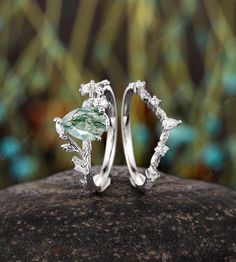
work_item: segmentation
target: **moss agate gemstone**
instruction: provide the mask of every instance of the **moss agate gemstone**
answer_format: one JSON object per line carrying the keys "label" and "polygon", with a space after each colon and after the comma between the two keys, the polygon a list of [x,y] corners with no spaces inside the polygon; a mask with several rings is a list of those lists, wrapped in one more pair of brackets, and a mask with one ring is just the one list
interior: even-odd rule
{"label": "moss agate gemstone", "polygon": [[85,141],[91,141],[100,139],[102,134],[106,131],[107,131],[109,120],[106,114],[102,112],[100,112],[98,108],[94,107],[90,108],[79,108],[72,111],[62,118],[62,120],[61,124],[64,128],[67,133],[76,138]]}

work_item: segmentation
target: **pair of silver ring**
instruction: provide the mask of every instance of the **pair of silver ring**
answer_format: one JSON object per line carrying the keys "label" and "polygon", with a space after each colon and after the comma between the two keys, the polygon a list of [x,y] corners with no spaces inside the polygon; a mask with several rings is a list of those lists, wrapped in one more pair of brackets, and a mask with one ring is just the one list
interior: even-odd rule
{"label": "pair of silver ring", "polygon": [[[81,85],[80,92],[82,96],[87,95],[89,96],[83,103],[81,108],[75,109],[62,118],[56,117],[54,120],[57,132],[61,138],[68,142],[65,144],[61,145],[62,149],[68,152],[75,152],[79,156],[73,156],[74,170],[81,174],[81,183],[92,191],[102,192],[111,184],[110,173],[114,160],[117,142],[118,122],[117,109],[115,97],[109,81],[105,80],[95,83],[92,79],[89,83]],[[138,81],[129,84],[125,91],[123,98],[121,123],[123,144],[127,164],[130,174],[130,181],[133,186],[142,190],[149,189],[160,175],[157,169],[161,158],[165,155],[169,148],[165,145],[169,136],[170,130],[180,124],[182,120],[177,120],[167,117],[166,113],[160,107],[160,100],[155,96],[151,96],[149,92],[145,89],[145,82]],[[133,148],[132,141],[130,118],[131,99],[133,94],[137,94],[141,98],[160,120],[162,127],[162,132],[154,154],[151,159],[150,166],[146,169],[144,174],[139,173],[136,165]],[[101,135],[107,131],[107,138],[104,158],[102,166],[99,174],[92,174],[91,163],[92,141],[97,140],[101,140]],[[78,140],[82,140],[82,146],[79,147]]]}

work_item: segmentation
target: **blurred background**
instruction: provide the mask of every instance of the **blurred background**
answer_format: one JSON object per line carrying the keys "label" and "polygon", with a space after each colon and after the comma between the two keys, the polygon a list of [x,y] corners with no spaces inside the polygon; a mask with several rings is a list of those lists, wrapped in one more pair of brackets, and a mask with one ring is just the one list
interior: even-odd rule
{"label": "blurred background", "polygon": [[[54,116],[62,116],[81,105],[82,99],[78,91],[80,84],[93,80],[98,81],[106,78],[111,81],[117,100],[119,111],[123,93],[129,82],[139,79],[146,81],[148,90],[162,100],[162,108],[166,111],[168,116],[183,120],[184,124],[173,130],[168,143],[170,149],[160,163],[160,170],[182,177],[200,179],[220,183],[236,190],[236,127],[235,123],[236,117],[236,1],[232,0],[225,1],[215,0],[115,0],[6,0],[0,2],[0,189],[15,183],[41,178],[72,167],[71,159],[72,154],[63,152],[59,147],[62,142],[56,133],[53,121]],[[148,166],[160,133],[160,124],[140,100],[135,98],[132,106],[133,137],[137,162],[138,166]],[[101,164],[105,145],[105,140],[101,143],[94,143],[93,164]],[[115,164],[125,164],[120,132]]]}

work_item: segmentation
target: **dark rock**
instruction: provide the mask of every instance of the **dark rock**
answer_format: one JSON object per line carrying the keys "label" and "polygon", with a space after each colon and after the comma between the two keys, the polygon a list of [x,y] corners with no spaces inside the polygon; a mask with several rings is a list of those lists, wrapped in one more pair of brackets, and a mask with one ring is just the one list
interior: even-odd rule
{"label": "dark rock", "polygon": [[81,188],[77,175],[71,171],[57,174],[45,179],[29,183],[22,184],[0,191],[0,261],[155,261],[236,261],[236,193],[221,186],[203,182],[183,179],[168,175],[162,174],[156,186],[146,193],[140,193],[129,184],[127,167],[115,167],[112,172],[112,185],[103,194],[92,194]]}

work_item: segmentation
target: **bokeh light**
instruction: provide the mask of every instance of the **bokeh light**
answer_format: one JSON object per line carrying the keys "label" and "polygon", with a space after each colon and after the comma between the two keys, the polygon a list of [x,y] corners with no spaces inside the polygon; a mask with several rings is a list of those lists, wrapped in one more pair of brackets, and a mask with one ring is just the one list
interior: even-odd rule
{"label": "bokeh light", "polygon": [[[178,176],[205,180],[220,183],[236,189],[236,165],[235,161],[236,149],[236,74],[235,1],[218,1],[181,0],[177,1],[151,0],[72,0],[68,1],[58,0],[8,0],[0,3],[0,167],[0,187],[5,187],[15,183],[45,177],[51,174],[73,167],[70,154],[66,154],[59,149],[61,141],[56,134],[53,121],[54,116],[62,116],[81,105],[82,99],[78,92],[80,84],[92,80],[109,79],[116,95],[119,111],[124,90],[129,82],[139,79],[146,81],[148,90],[162,100],[162,107],[170,117],[183,120],[183,124],[172,131],[168,144],[170,149],[161,162],[160,169]],[[139,99],[134,99],[132,109],[133,137],[137,162],[141,166],[148,166],[160,133],[160,125]],[[105,145],[105,141],[94,144],[93,164],[101,164]],[[115,164],[125,164],[120,134]]]}

